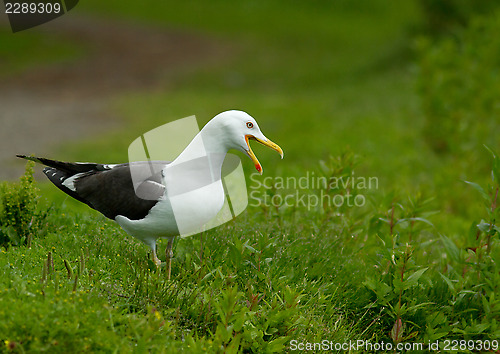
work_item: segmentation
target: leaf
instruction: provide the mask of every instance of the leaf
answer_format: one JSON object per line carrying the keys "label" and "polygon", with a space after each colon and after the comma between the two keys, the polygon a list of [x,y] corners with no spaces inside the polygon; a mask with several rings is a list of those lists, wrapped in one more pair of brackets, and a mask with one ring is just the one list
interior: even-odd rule
{"label": "leaf", "polygon": [[441,277],[446,283],[448,286],[448,287],[453,294],[454,295],[456,296],[457,295],[457,291],[456,291],[455,287],[450,279],[440,272],[439,273]]}
{"label": "leaf", "polygon": [[239,348],[241,339],[241,335],[236,335],[231,341],[229,345],[225,348],[224,353],[229,354],[234,354],[238,353]]}
{"label": "leaf", "polygon": [[485,331],[490,327],[490,324],[488,323],[479,323],[477,324],[476,324],[467,328],[466,329],[468,333],[476,334],[480,334]]}
{"label": "leaf", "polygon": [[408,228],[409,224],[408,219],[401,219],[397,221],[394,225],[398,225],[400,228],[404,230]]}
{"label": "leaf", "polygon": [[270,341],[267,347],[268,352],[282,352],[284,348],[285,343],[289,340],[288,339],[287,337],[280,337]]}
{"label": "leaf", "polygon": [[481,231],[485,233],[487,233],[489,232],[491,227],[492,227],[491,224],[487,223],[483,221],[477,225],[477,228]]}
{"label": "leaf", "polygon": [[434,227],[433,223],[426,219],[421,217],[412,217],[414,218],[409,218],[406,220],[413,221],[418,221],[423,222],[433,227]]}
{"label": "leaf", "polygon": [[254,248],[246,243],[244,245],[245,249],[246,248],[252,252],[253,253],[258,253],[258,251]]}
{"label": "leaf", "polygon": [[427,307],[427,306],[435,304],[436,303],[430,302],[425,302],[423,303],[418,304],[411,306],[409,306],[406,311],[407,312],[415,313],[416,311],[417,310],[421,308]]}
{"label": "leaf", "polygon": [[403,336],[404,326],[400,317],[395,322],[391,331],[391,339],[392,339],[394,343],[398,343],[402,341]]}
{"label": "leaf", "polygon": [[320,168],[323,174],[328,176],[329,175],[331,174],[331,170],[323,160],[320,160],[319,162]]}
{"label": "leaf", "polygon": [[379,220],[384,222],[388,224],[392,223],[391,222],[389,219],[385,218],[379,218]]}
{"label": "leaf", "polygon": [[401,280],[401,278],[399,274],[395,274],[394,276],[393,283],[394,289],[399,292],[400,291],[406,289],[405,284],[405,282]]}
{"label": "leaf", "polygon": [[460,250],[452,240],[447,237],[443,235],[440,235],[444,246],[446,250],[448,255],[450,256],[453,261],[458,262],[460,261]]}
{"label": "leaf", "polygon": [[488,302],[487,298],[484,296],[481,297],[483,308],[483,309],[486,315],[490,314],[491,312],[491,308],[489,303]]}
{"label": "leaf", "polygon": [[371,277],[367,277],[367,278],[362,284],[366,286],[369,289],[375,292],[377,287],[376,285],[376,281],[372,278]]}
{"label": "leaf", "polygon": [[363,283],[366,287],[374,292],[379,300],[385,303],[387,300],[386,298],[387,294],[391,292],[392,288],[384,282],[368,277]]}
{"label": "leaf", "polygon": [[219,269],[217,268],[215,269],[214,269],[205,275],[201,280],[202,281],[203,281],[209,278],[214,275],[214,273]]}
{"label": "leaf", "polygon": [[409,276],[404,283],[404,288],[407,289],[411,287],[416,286],[418,283],[418,281],[423,274],[428,268],[427,266],[426,268],[424,268],[420,269]]}
{"label": "leaf", "polygon": [[492,149],[485,145],[483,146],[491,153],[493,158],[492,175],[492,180],[496,181],[496,183],[500,183],[500,160],[497,155]]}
{"label": "leaf", "polygon": [[468,184],[478,191],[484,199],[488,201],[489,200],[489,196],[488,195],[485,191],[479,184],[473,182],[467,181],[463,181]]}

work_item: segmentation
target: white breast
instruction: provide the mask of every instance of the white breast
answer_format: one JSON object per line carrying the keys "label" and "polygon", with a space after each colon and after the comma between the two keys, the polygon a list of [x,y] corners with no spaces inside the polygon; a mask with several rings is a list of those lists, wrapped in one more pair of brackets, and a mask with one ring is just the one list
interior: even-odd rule
{"label": "white breast", "polygon": [[218,213],[221,209],[224,203],[224,190],[221,180],[192,191],[176,195],[170,198],[167,195],[158,202],[144,219],[136,220],[131,220],[123,216],[119,216],[115,219],[121,227],[128,233],[146,243],[148,239],[161,237],[165,237],[191,234],[197,232],[203,231],[203,226],[211,221]]}
{"label": "white breast", "polygon": [[191,234],[197,231],[203,231],[203,226],[212,220],[221,209],[224,203],[224,190],[221,180],[189,192],[174,196],[169,199],[177,227],[180,235],[184,235]]}

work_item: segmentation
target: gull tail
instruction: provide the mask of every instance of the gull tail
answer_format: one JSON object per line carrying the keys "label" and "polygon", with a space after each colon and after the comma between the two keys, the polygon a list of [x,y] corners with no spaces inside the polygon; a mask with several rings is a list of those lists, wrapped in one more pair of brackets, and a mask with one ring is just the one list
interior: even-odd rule
{"label": "gull tail", "polygon": [[92,171],[96,171],[105,170],[106,168],[103,164],[89,163],[82,163],[64,162],[45,158],[41,157],[30,156],[19,154],[16,157],[36,162],[44,165],[50,167],[54,168],[67,174],[73,174],[87,172]]}

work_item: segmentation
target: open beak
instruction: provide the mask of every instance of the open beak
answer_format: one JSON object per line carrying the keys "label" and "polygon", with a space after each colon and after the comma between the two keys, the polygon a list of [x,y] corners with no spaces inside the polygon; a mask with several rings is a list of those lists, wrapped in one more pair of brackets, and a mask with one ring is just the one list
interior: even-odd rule
{"label": "open beak", "polygon": [[249,140],[254,140],[280,153],[282,159],[283,157],[283,152],[281,148],[279,146],[268,139],[265,141],[255,137],[256,136],[250,135],[245,135],[245,139],[248,147],[247,153],[253,162],[257,170],[260,174],[264,173],[261,165],[252,150],[249,143]]}

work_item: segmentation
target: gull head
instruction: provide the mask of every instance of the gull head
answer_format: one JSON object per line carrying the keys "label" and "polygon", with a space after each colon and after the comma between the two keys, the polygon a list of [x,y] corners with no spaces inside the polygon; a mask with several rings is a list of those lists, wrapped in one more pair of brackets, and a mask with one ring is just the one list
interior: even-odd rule
{"label": "gull head", "polygon": [[276,151],[283,157],[283,151],[279,146],[267,138],[261,131],[255,119],[245,112],[237,110],[229,110],[221,113],[214,117],[207,125],[213,127],[219,131],[218,136],[219,142],[223,144],[227,150],[234,149],[243,152],[251,159],[259,173],[262,174],[263,170],[261,165],[251,148],[249,140],[254,140]]}

